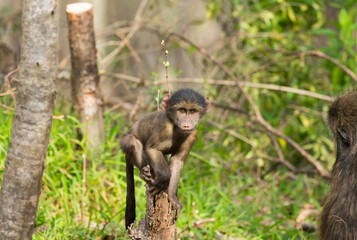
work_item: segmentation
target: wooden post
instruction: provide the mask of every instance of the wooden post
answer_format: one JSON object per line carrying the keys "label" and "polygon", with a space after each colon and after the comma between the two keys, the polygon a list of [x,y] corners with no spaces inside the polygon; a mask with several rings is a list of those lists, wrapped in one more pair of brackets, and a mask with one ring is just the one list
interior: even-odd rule
{"label": "wooden post", "polygon": [[103,113],[103,104],[102,97],[98,88],[99,80],[96,51],[94,30],[93,23],[93,8],[91,4],[87,3],[74,3],[72,4],[68,4],[66,8],[68,23],[68,34],[70,46],[72,73],[71,71],[72,96],[75,109],[79,113],[80,122],[83,123],[82,133],[89,141],[89,149],[93,149],[96,153],[103,141],[104,130]]}
{"label": "wooden post", "polygon": [[168,200],[168,196],[165,192],[159,196],[153,196],[149,194],[148,190],[148,186],[146,184],[146,216],[139,221],[138,228],[132,227],[129,231],[129,237],[133,240],[141,239],[142,240],[161,240],[163,239],[168,240],[172,240],[177,239],[177,232],[176,221],[174,217],[174,214],[171,209],[171,206]]}

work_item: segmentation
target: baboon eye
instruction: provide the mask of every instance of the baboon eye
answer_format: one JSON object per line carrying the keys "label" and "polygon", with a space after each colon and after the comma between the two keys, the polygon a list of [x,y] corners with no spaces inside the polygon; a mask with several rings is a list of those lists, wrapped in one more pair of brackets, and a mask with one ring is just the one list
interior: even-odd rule
{"label": "baboon eye", "polygon": [[350,146],[350,141],[346,133],[343,129],[337,129],[337,131],[343,143],[348,147]]}
{"label": "baboon eye", "polygon": [[177,110],[181,113],[185,113],[186,111],[186,109],[182,108],[181,108]]}
{"label": "baboon eye", "polygon": [[196,110],[194,109],[190,109],[190,113],[192,114],[196,112]]}

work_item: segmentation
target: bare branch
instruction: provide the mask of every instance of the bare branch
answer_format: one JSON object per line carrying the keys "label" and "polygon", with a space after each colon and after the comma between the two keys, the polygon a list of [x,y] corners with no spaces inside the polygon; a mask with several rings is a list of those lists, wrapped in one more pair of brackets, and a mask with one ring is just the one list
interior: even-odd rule
{"label": "bare branch", "polygon": [[[139,55],[132,45],[131,44],[130,42],[126,42],[128,43],[126,44],[129,50],[137,62],[137,63],[141,64],[142,62],[142,61]],[[119,36],[122,40],[122,42],[125,38],[125,37],[124,33],[123,33],[120,32],[115,35]]]}
{"label": "bare branch", "polygon": [[[315,98],[327,101],[333,101],[334,98],[329,96],[300,89],[272,84],[256,83],[241,81],[240,84],[243,87],[248,87],[264,89],[293,93],[306,96]],[[217,80],[213,79],[193,78],[177,78],[169,81],[173,83],[195,83],[216,85],[220,85],[235,86],[236,84],[233,80]],[[137,83],[141,83],[143,81],[139,78],[135,77],[124,74],[121,74],[105,72],[100,75],[130,81]],[[156,85],[162,85],[167,84],[165,80],[159,80]],[[144,85],[151,85],[153,81],[144,80]]]}
{"label": "bare branch", "polygon": [[134,20],[134,24],[131,29],[129,33],[126,36],[120,43],[116,49],[115,49],[109,54],[101,61],[102,67],[102,68],[106,69],[105,68],[112,60],[122,49],[129,41],[138,30],[139,30],[142,23],[141,21],[142,15],[149,1],[150,0],[142,0],[142,1],[136,13]]}
{"label": "bare branch", "polygon": [[229,134],[245,142],[255,148],[256,144],[249,139],[245,137],[237,132],[230,129],[228,129],[221,124],[218,123],[213,121],[207,120],[209,124],[210,124]]}
{"label": "bare branch", "polygon": [[216,64],[218,67],[234,81],[235,81],[236,85],[248,102],[249,102],[250,106],[255,114],[254,119],[269,132],[284,139],[286,141],[297,151],[311,163],[318,171],[321,176],[329,178],[330,174],[319,162],[298,144],[293,140],[277,130],[270,125],[263,117],[258,107],[255,103],[252,98],[243,88],[238,78],[224,65],[220,62],[212,55],[210,55],[206,49],[200,47],[184,36],[176,33],[171,33],[171,35],[176,37],[188,43],[198,49],[201,54],[209,60]]}
{"label": "bare branch", "polygon": [[4,104],[0,103],[0,106],[5,109],[10,111],[14,111],[15,109],[8,106]]}
{"label": "bare branch", "polygon": [[279,159],[278,157],[278,161],[284,165],[290,170],[295,173],[298,172],[297,170],[291,163],[286,161],[281,149],[278,142],[277,142],[276,138],[272,134],[268,134],[270,138],[273,143],[275,149],[276,149]]}
{"label": "bare branch", "polygon": [[302,57],[304,57],[308,55],[319,57],[327,60],[331,62],[340,68],[347,74],[355,81],[357,81],[357,75],[351,70],[347,67],[342,64],[328,55],[320,51],[315,50],[313,51],[305,52],[301,52],[299,55]]}

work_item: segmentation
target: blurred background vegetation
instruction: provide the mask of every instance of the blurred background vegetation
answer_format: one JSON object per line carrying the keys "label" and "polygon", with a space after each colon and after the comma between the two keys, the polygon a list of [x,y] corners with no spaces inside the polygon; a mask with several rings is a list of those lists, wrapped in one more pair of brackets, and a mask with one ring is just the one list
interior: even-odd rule
{"label": "blurred background vegetation", "polygon": [[[311,159],[330,172],[335,159],[334,144],[325,124],[325,116],[331,100],[342,93],[353,90],[356,81],[357,21],[355,0],[314,1],[310,0],[181,0],[93,1],[100,74],[100,84],[105,106],[105,141],[98,160],[87,154],[87,140],[79,138],[76,130],[80,123],[72,113],[70,93],[70,65],[65,5],[74,1],[60,1],[60,44],[58,94],[55,115],[65,115],[64,121],[54,119],[38,213],[38,227],[34,239],[103,239],[105,235],[114,235],[119,239],[127,239],[124,227],[125,189],[125,160],[119,146],[120,137],[133,122],[148,112],[155,111],[157,90],[166,91],[164,62],[164,54],[160,42],[164,38],[169,54],[169,78],[173,91],[183,87],[195,88],[214,102],[213,109],[203,120],[199,128],[199,139],[187,159],[179,187],[179,197],[183,207],[178,222],[179,239],[317,239],[314,230],[324,197],[328,190],[328,183]],[[0,74],[2,91],[6,90],[3,80],[6,74],[17,67],[19,61],[21,26],[21,1],[0,0]],[[12,96],[0,96],[0,181],[4,168],[14,106]],[[137,176],[137,220],[145,215],[145,186]],[[84,158],[90,162],[86,175],[86,190],[82,189],[83,170],[82,164]],[[305,226],[313,232],[302,231],[301,223]],[[242,87],[247,96],[241,92],[237,84]]]}

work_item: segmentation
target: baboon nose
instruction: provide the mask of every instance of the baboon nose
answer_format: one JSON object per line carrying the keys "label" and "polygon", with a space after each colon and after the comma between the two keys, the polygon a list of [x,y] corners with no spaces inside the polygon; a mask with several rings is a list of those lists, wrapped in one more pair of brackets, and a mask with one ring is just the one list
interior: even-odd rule
{"label": "baboon nose", "polygon": [[182,128],[184,130],[191,130],[192,129],[191,126],[187,125],[183,125]]}

